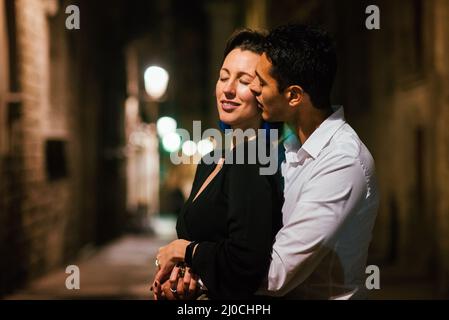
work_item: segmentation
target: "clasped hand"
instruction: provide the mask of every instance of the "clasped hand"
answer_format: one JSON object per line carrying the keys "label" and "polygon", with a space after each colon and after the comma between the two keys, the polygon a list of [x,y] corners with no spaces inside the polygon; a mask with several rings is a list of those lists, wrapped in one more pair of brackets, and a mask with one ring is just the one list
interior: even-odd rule
{"label": "clasped hand", "polygon": [[169,279],[165,281],[162,285],[159,284],[153,288],[154,296],[154,300],[190,300],[195,299],[198,295],[199,291],[198,286],[198,276],[192,273],[190,268],[186,267],[182,264],[178,264],[173,268]]}
{"label": "clasped hand", "polygon": [[192,273],[189,267],[185,267],[184,262],[183,263],[186,248],[189,243],[187,240],[178,239],[165,246],[160,248],[158,252],[157,259],[159,269],[155,276],[152,287],[155,300],[165,299],[174,300],[194,299],[197,295],[199,291],[197,287],[198,280],[198,276]]}

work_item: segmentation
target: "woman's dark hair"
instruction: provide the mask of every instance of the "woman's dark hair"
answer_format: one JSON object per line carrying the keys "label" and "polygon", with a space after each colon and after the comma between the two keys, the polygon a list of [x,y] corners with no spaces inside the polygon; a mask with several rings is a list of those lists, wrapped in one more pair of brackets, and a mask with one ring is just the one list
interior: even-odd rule
{"label": "woman's dark hair", "polygon": [[290,85],[300,85],[309,95],[313,104],[317,108],[326,108],[330,107],[330,95],[337,68],[337,59],[334,44],[330,35],[325,31],[316,27],[298,24],[288,24],[273,29],[266,38],[264,51],[272,64],[271,75],[278,83],[278,89],[281,92]]}
{"label": "woman's dark hair", "polygon": [[227,42],[224,52],[223,61],[229,53],[233,50],[237,48],[241,49],[242,51],[247,50],[261,55],[264,50],[264,46],[265,38],[267,33],[246,28],[236,30],[230,37]]}

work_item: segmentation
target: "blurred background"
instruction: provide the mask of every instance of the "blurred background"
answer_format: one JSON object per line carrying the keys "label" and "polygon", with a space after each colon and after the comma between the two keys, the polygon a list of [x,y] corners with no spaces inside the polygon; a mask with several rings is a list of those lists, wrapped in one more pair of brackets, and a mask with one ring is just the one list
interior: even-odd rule
{"label": "blurred background", "polygon": [[[111,0],[107,1],[67,0],[0,0],[0,297],[8,299],[150,299],[149,284],[154,272],[154,258],[158,247],[175,238],[174,223],[180,207],[189,193],[195,165],[171,165],[168,151],[181,149],[187,155],[206,153],[210,145],[196,141],[183,146],[173,132],[177,127],[192,131],[192,120],[202,120],[202,129],[218,127],[214,91],[226,39],[237,27],[268,28],[291,21],[319,24],[332,32],[336,39],[339,58],[339,68],[332,103],[344,105],[347,118],[375,157],[381,195],[381,202],[368,263],[379,265],[381,290],[371,291],[371,299],[436,299],[449,297],[449,129],[449,0],[346,1],[326,0],[191,0]],[[67,290],[65,267],[71,264],[79,266],[81,274],[81,290]],[[365,8],[373,3],[380,8],[380,30],[367,30]],[[80,29],[66,29],[66,7],[76,4],[80,11]]]}

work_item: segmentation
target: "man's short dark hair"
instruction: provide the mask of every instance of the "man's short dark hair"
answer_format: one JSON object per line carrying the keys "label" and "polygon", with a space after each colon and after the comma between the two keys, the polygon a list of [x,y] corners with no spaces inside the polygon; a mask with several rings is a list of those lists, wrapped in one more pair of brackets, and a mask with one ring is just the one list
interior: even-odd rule
{"label": "man's short dark hair", "polygon": [[232,34],[228,40],[224,51],[224,55],[223,60],[233,50],[237,48],[241,49],[243,51],[250,51],[257,54],[261,55],[264,51],[265,33],[246,28],[237,30]]}
{"label": "man's short dark hair", "polygon": [[329,34],[325,31],[315,27],[298,24],[289,24],[274,28],[267,36],[264,48],[265,53],[272,64],[271,74],[278,83],[278,89],[281,92],[290,85],[300,85],[310,97],[315,108],[326,108],[330,107],[330,95],[336,72],[337,66],[337,61],[334,43]]}

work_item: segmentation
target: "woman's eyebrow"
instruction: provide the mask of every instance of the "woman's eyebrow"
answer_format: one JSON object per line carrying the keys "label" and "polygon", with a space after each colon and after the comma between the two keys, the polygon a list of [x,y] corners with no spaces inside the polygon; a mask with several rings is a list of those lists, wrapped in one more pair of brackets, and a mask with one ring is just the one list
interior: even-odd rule
{"label": "woman's eyebrow", "polygon": [[255,77],[255,75],[253,74],[248,73],[248,72],[241,71],[237,73],[240,75],[243,74],[243,75],[247,75],[251,77]]}
{"label": "woman's eyebrow", "polygon": [[[237,75],[247,75],[251,77],[255,77],[255,75],[244,71],[241,71],[237,72]],[[221,68],[221,71],[224,71],[228,73],[228,74],[232,73],[226,68]]]}

